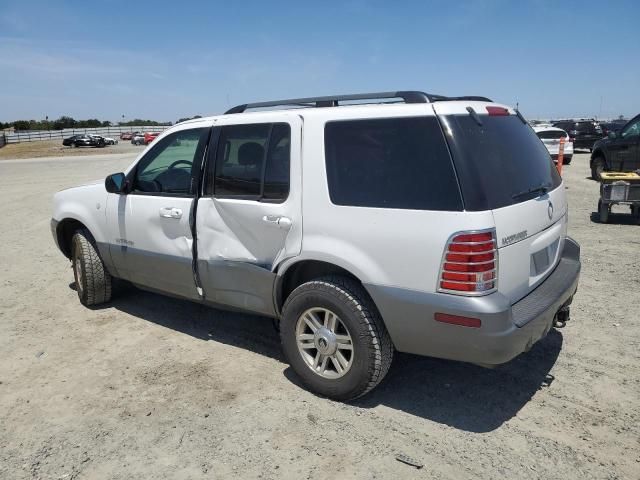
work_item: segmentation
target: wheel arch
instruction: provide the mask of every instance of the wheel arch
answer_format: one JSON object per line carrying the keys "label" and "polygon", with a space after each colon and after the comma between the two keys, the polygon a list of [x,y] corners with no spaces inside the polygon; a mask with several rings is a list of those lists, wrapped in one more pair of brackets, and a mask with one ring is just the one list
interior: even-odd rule
{"label": "wheel arch", "polygon": [[607,158],[603,149],[599,147],[593,150],[590,159],[590,168],[594,167],[593,166],[593,163],[596,158],[602,158],[606,167],[607,163]]}
{"label": "wheel arch", "polygon": [[68,217],[58,222],[56,229],[56,239],[59,248],[68,259],[71,259],[71,251],[72,239],[75,232],[80,229],[86,229],[91,235],[91,232],[84,223],[74,218]]}
{"label": "wheel arch", "polygon": [[286,300],[292,291],[300,285],[314,279],[329,275],[340,275],[351,279],[363,285],[362,280],[347,266],[339,265],[331,261],[312,258],[307,258],[280,265],[278,269],[274,287],[274,302],[276,310],[276,314],[279,316]]}

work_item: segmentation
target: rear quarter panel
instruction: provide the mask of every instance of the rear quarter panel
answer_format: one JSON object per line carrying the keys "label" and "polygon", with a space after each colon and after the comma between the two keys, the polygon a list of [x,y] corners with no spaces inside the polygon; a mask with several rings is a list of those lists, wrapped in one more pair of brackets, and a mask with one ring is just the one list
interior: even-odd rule
{"label": "rear quarter panel", "polygon": [[[369,106],[358,108],[332,109],[330,117],[317,109],[304,119],[303,172],[303,241],[302,252],[298,260],[307,258],[331,262],[353,273],[364,283],[435,293],[445,243],[453,232],[494,227],[492,212],[452,212],[374,208],[333,205],[328,192],[324,150],[324,128],[327,121],[339,119],[372,118],[381,116],[378,108]],[[432,106],[424,105],[385,106],[385,118],[434,115]]]}

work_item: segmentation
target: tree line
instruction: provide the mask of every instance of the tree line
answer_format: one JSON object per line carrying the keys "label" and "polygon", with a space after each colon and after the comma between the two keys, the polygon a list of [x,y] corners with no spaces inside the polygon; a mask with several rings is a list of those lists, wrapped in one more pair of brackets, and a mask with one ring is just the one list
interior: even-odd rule
{"label": "tree line", "polygon": [[[63,116],[55,120],[18,120],[11,122],[0,122],[0,130],[5,129],[12,128],[17,131],[32,130],[60,130],[70,128],[90,128],[109,127],[115,125],[109,121],[102,121],[97,119],[77,120],[68,116]],[[151,120],[137,119],[124,122],[118,122],[117,125],[124,126],[166,126],[171,125],[171,122],[159,122]]]}

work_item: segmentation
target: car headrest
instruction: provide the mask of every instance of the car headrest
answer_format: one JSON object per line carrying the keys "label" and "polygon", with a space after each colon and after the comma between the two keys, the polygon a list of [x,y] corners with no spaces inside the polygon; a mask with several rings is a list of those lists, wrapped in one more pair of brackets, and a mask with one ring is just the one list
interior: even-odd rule
{"label": "car headrest", "polygon": [[264,153],[264,149],[259,143],[253,142],[248,142],[241,145],[238,150],[238,164],[245,166],[257,166],[262,164]]}

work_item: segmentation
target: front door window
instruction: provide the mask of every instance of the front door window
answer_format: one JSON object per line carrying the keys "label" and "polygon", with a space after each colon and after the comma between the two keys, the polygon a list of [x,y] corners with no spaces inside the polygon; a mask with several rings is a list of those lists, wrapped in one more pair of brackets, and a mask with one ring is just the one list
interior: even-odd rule
{"label": "front door window", "polygon": [[185,195],[192,196],[195,192],[195,186],[192,181],[192,171],[196,155],[201,138],[209,130],[204,128],[177,131],[163,138],[142,158],[136,169],[133,184],[133,193]]}

